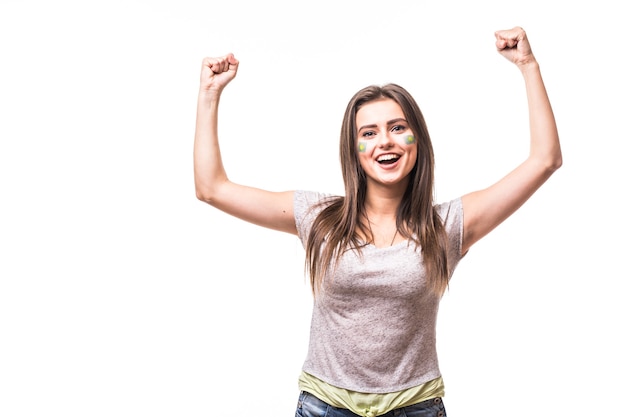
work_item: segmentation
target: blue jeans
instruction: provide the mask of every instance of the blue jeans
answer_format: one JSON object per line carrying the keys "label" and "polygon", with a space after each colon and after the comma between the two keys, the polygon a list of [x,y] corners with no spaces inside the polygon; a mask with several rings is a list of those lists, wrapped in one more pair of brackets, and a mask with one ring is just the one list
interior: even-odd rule
{"label": "blue jeans", "polygon": [[[301,392],[299,397],[295,417],[358,417],[360,416],[347,409],[333,407],[307,392]],[[376,417],[446,417],[445,407],[441,398],[434,398],[409,406],[396,409]]]}

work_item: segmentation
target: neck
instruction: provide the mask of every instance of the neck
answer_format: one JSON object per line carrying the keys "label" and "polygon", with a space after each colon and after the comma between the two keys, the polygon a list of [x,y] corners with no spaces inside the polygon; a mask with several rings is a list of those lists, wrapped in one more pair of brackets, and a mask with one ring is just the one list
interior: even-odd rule
{"label": "neck", "polygon": [[366,196],[364,205],[366,213],[372,219],[380,219],[392,217],[395,220],[397,210],[402,200],[402,196],[388,195],[390,196],[374,196],[369,193]]}
{"label": "neck", "polygon": [[367,229],[364,233],[366,240],[378,247],[392,246],[396,242],[398,235],[398,230],[396,222],[396,215],[401,199],[397,197],[381,198],[370,198],[366,197],[364,214],[364,224]]}
{"label": "neck", "polygon": [[365,208],[368,212],[370,216],[375,216],[379,215],[383,216],[392,215],[395,217],[396,212],[401,202],[406,190],[407,184],[405,181],[395,184],[383,184],[369,180],[367,186],[365,200]]}

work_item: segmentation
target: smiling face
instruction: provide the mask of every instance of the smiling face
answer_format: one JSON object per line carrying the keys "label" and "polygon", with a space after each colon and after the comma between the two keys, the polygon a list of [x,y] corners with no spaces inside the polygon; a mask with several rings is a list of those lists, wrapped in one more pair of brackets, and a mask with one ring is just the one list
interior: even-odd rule
{"label": "smiling face", "polygon": [[358,151],[359,161],[368,179],[368,183],[374,182],[379,184],[390,185],[400,184],[406,186],[409,174],[415,165],[417,158],[417,139],[409,127],[400,105],[393,100],[385,98],[364,104],[356,113],[357,140],[356,144]]}

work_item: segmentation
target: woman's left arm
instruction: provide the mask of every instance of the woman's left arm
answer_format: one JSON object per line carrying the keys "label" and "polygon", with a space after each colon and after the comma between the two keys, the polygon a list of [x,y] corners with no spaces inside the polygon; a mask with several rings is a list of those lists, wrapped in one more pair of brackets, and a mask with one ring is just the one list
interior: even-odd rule
{"label": "woman's left arm", "polygon": [[530,131],[530,151],[527,159],[507,175],[496,183],[487,188],[464,195],[462,199],[464,210],[464,224],[463,253],[507,218],[525,203],[532,195],[562,164],[561,149],[555,119],[538,64],[533,54],[525,32],[521,27],[496,32],[496,46],[499,52],[519,68],[524,78],[528,103]]}

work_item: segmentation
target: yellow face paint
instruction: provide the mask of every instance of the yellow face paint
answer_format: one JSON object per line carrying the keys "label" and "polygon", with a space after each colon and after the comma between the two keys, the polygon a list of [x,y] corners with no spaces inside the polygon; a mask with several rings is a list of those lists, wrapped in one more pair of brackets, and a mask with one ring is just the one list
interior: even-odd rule
{"label": "yellow face paint", "polygon": [[405,143],[408,144],[414,144],[416,143],[416,139],[415,138],[413,135],[407,135],[405,138]]}
{"label": "yellow face paint", "polygon": [[358,145],[358,151],[361,152],[365,152],[367,148],[367,146],[366,142],[359,142]]}

